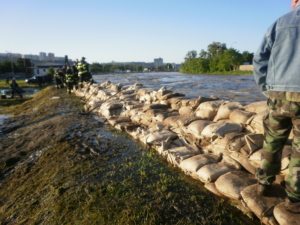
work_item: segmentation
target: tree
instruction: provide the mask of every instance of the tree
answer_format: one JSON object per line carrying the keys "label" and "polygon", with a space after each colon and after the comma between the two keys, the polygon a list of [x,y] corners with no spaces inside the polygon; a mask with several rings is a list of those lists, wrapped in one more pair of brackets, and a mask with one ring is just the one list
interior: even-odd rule
{"label": "tree", "polygon": [[191,51],[189,51],[186,56],[185,59],[193,59],[197,57],[197,51],[193,50]]}
{"label": "tree", "polygon": [[242,52],[242,63],[247,63],[252,64],[253,59],[254,55],[254,53],[251,53],[247,51],[243,51],[245,52]]}
{"label": "tree", "polygon": [[208,45],[208,54],[210,58],[214,58],[220,56],[227,48],[225,43],[215,42],[214,42]]}
{"label": "tree", "polygon": [[236,49],[232,48],[225,50],[223,54],[220,57],[220,59],[218,63],[218,71],[231,71],[238,70],[239,67],[242,61],[242,56]]}

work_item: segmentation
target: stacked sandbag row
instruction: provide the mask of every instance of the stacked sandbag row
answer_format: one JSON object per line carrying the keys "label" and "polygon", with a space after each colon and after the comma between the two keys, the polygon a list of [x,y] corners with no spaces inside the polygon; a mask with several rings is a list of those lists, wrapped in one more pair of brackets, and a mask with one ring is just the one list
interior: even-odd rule
{"label": "stacked sandbag row", "polygon": [[[275,216],[280,225],[290,224],[300,218],[294,215],[289,215],[280,204],[283,200],[282,190],[278,184],[278,192],[275,197],[263,198],[257,195],[255,188],[257,182],[254,177],[255,169],[259,167],[262,155],[263,135],[263,119],[266,115],[267,107],[265,102],[259,102],[244,106],[237,102],[230,102],[212,98],[200,97],[196,99],[186,99],[183,94],[173,92],[164,88],[157,91],[145,88],[140,84],[135,84],[131,86],[123,86],[119,84],[114,84],[108,81],[100,84],[86,85],[74,93],[85,99],[87,111],[92,111],[100,116],[105,117],[109,124],[119,130],[125,131],[135,139],[154,149],[169,162],[194,178],[204,183],[206,188],[215,194],[239,201],[253,212],[266,224],[276,224]],[[282,175],[285,175],[288,167],[292,147],[287,145],[282,156]],[[288,224],[281,218],[287,218]]]}

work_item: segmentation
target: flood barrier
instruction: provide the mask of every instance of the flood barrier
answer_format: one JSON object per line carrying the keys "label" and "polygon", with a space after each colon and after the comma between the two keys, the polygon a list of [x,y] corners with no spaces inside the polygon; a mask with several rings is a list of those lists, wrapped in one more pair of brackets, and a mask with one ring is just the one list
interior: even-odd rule
{"label": "flood barrier", "polygon": [[137,140],[154,149],[172,165],[179,168],[188,175],[202,182],[207,189],[217,195],[225,197],[240,203],[239,205],[252,212],[265,224],[295,225],[300,223],[300,214],[294,214],[287,211],[283,205],[285,194],[284,190],[280,184],[288,172],[289,157],[291,153],[291,146],[286,145],[282,157],[282,167],[274,188],[274,194],[268,197],[259,196],[256,190],[257,182],[254,176],[255,171],[259,166],[262,157],[263,135],[263,119],[267,112],[267,106],[265,101],[252,103],[248,105],[242,105],[237,102],[231,102],[220,99],[203,97],[191,99],[185,98],[183,94],[174,92],[163,87],[158,90],[147,89],[140,84],[129,85],[125,86],[108,82],[97,84],[84,84],[83,88],[74,91],[76,95],[84,99],[86,111],[93,112],[106,119],[111,126],[118,130],[128,133],[133,139]]}

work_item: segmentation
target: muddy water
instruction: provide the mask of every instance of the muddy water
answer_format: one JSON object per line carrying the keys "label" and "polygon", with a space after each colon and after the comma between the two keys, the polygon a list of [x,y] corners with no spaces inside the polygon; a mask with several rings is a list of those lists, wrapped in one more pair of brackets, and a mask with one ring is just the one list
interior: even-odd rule
{"label": "muddy water", "polygon": [[115,83],[132,84],[136,82],[141,83],[147,87],[155,89],[158,89],[163,86],[170,88],[174,91],[185,94],[187,97],[210,96],[216,96],[225,100],[238,101],[245,104],[256,101],[265,100],[265,97],[261,94],[256,85],[252,76],[240,76],[236,75],[232,76],[228,75],[224,76],[216,75],[190,75],[178,73],[135,73],[131,74],[118,74],[98,75],[94,75],[94,79],[98,82],[109,80]]}

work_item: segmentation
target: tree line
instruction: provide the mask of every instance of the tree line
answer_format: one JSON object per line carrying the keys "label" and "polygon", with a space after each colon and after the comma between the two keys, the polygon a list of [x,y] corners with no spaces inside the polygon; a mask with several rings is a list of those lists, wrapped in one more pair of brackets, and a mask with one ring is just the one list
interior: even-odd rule
{"label": "tree line", "polygon": [[238,71],[240,66],[245,63],[252,64],[254,54],[247,51],[241,53],[237,50],[233,48],[227,48],[226,43],[214,42],[208,45],[207,50],[202,50],[198,53],[194,50],[187,53],[184,63],[181,66],[181,72],[185,73],[198,74],[204,73],[225,72]]}
{"label": "tree line", "polygon": [[168,63],[156,68],[153,66],[146,66],[139,64],[132,63],[124,64],[107,63],[103,64],[99,63],[93,63],[90,65],[90,69],[93,74],[101,73],[105,73],[124,72],[128,71],[133,72],[144,72],[146,68],[148,72],[149,71],[158,71],[163,72],[163,71],[167,72],[174,71],[177,69],[173,65]]}
{"label": "tree line", "polygon": [[29,59],[25,59],[19,58],[18,60],[12,61],[8,60],[0,61],[0,74],[9,73],[20,73],[31,74],[32,64],[30,60]]}

